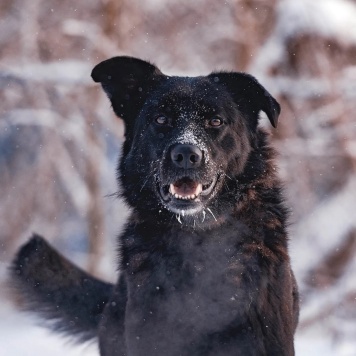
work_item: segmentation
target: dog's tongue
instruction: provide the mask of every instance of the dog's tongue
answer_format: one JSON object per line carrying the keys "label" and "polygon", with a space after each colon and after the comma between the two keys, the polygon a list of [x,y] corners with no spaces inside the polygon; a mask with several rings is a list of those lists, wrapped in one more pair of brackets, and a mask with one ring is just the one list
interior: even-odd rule
{"label": "dog's tongue", "polygon": [[200,184],[192,180],[187,178],[184,178],[179,180],[173,184],[170,185],[170,188],[171,194],[180,196],[181,197],[186,197],[197,196],[201,193],[202,189],[202,184]]}

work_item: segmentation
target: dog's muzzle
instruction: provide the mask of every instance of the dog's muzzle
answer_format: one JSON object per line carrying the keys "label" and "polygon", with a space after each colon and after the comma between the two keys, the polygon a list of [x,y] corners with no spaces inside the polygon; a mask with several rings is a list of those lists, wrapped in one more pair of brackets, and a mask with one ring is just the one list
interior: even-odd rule
{"label": "dog's muzzle", "polygon": [[203,209],[210,196],[217,184],[218,178],[218,174],[206,165],[206,161],[205,152],[196,145],[183,143],[177,143],[170,147],[167,153],[166,160],[164,160],[164,174],[160,174],[160,178],[157,182],[157,189],[163,204],[169,210],[175,213],[180,213],[184,212],[193,214]]}

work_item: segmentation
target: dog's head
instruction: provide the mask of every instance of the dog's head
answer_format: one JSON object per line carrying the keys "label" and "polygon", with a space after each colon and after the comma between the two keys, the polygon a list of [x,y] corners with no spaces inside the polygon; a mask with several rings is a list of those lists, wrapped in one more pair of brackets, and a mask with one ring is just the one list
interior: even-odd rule
{"label": "dog's head", "polygon": [[[213,212],[228,208],[227,202],[231,200],[231,182],[244,171],[250,153],[254,148],[254,140],[260,111],[264,111],[275,128],[280,110],[278,103],[252,76],[242,73],[215,72],[207,76],[195,77],[172,77],[165,75],[155,66],[145,61],[129,57],[116,57],[97,64],[92,73],[93,80],[101,83],[111,102],[114,112],[125,121],[126,137],[119,169],[119,173],[123,188],[123,195],[131,206],[136,210],[166,218],[171,213],[185,217],[195,217],[201,214],[205,217],[205,210],[210,211],[213,218],[217,218]],[[230,200],[220,198],[230,194]]]}

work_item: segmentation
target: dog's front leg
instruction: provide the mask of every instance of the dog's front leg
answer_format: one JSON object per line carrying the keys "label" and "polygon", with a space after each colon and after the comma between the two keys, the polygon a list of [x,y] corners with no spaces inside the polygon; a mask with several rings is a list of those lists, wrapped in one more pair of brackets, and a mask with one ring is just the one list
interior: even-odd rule
{"label": "dog's front leg", "polygon": [[99,326],[99,340],[100,356],[127,356],[127,352],[126,348],[124,323],[127,298],[127,287],[125,279],[123,275],[121,275],[117,284],[115,287],[110,299],[104,310],[102,319]]}

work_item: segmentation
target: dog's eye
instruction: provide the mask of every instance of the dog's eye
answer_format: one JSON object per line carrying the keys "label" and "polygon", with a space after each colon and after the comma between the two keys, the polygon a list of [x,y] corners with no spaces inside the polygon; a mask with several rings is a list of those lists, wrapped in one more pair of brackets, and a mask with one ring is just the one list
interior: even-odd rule
{"label": "dog's eye", "polygon": [[223,119],[222,119],[219,117],[214,117],[209,121],[208,125],[212,127],[218,127],[224,124]]}
{"label": "dog's eye", "polygon": [[165,116],[161,115],[162,116],[159,116],[155,118],[155,122],[160,125],[164,125],[168,124],[168,120]]}

